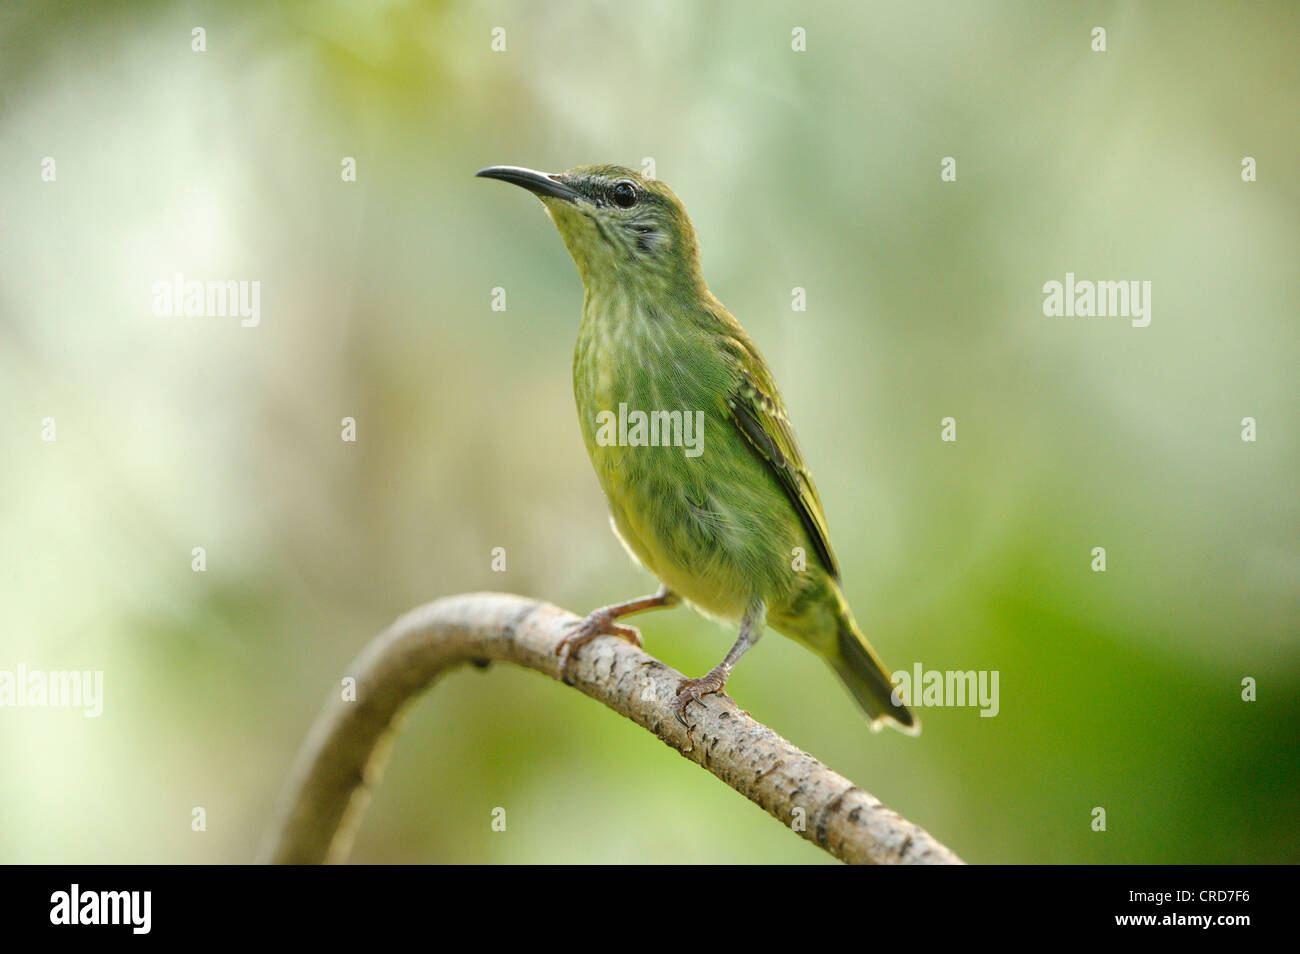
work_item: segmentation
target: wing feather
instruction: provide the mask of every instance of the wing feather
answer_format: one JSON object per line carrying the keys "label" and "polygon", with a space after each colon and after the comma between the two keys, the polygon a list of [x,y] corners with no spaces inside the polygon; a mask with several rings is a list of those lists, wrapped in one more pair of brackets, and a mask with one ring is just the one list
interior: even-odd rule
{"label": "wing feather", "polygon": [[789,498],[828,572],[838,581],[840,577],[839,566],[830,544],[828,529],[821,502],[811,474],[804,462],[794,433],[771,375],[761,357],[751,350],[751,354],[757,361],[746,362],[754,371],[741,369],[739,382],[728,400],[737,427],[767,464]]}

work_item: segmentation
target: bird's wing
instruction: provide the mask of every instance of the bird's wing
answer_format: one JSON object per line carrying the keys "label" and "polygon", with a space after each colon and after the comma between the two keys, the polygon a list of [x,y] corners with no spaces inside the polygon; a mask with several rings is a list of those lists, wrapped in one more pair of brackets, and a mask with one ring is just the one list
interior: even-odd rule
{"label": "bird's wing", "polygon": [[803,460],[796,438],[771,375],[756,350],[751,350],[752,358],[740,372],[739,380],[728,399],[736,425],[765,461],[783,488],[799,516],[825,567],[838,582],[841,573],[829,540],[829,533],[821,502],[811,475]]}

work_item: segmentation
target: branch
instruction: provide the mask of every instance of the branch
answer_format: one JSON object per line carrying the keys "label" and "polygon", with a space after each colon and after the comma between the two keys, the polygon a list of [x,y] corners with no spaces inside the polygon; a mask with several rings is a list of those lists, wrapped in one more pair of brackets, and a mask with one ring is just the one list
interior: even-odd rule
{"label": "branch", "polygon": [[[366,647],[349,671],[356,679],[356,701],[344,701],[337,692],[316,721],[293,769],[290,801],[282,814],[274,842],[262,852],[265,862],[297,864],[345,861],[373,787],[378,783],[402,710],[441,673],[461,663],[498,659],[559,679],[558,660],[554,648],[575,616],[553,605],[508,594],[478,593],[450,597],[421,606],[400,618]],[[788,826],[802,816],[803,837],[848,863],[903,864],[961,864],[959,857],[927,833],[748,715],[726,695],[705,696],[707,705],[690,707],[691,737],[674,716],[674,701],[681,674],[621,639],[609,636],[585,645],[569,663],[568,677],[576,688],[643,727]]]}

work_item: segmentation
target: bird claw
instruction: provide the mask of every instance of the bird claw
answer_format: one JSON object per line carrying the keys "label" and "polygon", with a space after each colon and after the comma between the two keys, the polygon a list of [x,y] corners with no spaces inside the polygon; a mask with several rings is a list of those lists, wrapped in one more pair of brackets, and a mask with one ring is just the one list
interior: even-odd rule
{"label": "bird claw", "polygon": [[639,631],[634,627],[615,622],[615,618],[607,607],[592,612],[585,618],[568,624],[571,631],[557,642],[553,653],[560,656],[559,672],[562,679],[566,677],[569,663],[573,653],[589,642],[602,635],[611,635],[623,638],[639,649],[643,644]]}
{"label": "bird claw", "polygon": [[684,679],[679,683],[676,699],[676,719],[687,728],[689,738],[691,727],[685,718],[686,711],[691,702],[704,706],[701,696],[719,693],[725,688],[726,676],[715,668],[702,677]]}

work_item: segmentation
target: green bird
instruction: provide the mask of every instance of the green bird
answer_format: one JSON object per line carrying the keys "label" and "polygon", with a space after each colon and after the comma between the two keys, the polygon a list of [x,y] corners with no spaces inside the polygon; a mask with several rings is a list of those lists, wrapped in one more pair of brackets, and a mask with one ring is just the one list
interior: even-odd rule
{"label": "green bird", "polygon": [[861,633],[843,593],[823,509],[768,364],[738,322],[709,290],[703,277],[696,234],[680,201],[664,183],[616,165],[591,165],[553,175],[513,166],[492,166],[476,174],[521,186],[540,198],[578,267],[585,293],[573,367],[575,397],[584,440],[610,509],[612,526],[630,554],[663,584],[656,594],[595,609],[557,645],[563,674],[571,654],[601,634],[615,635],[642,644],[637,630],[616,621],[636,613],[686,602],[707,616],[739,623],[739,636],[723,660],[704,676],[680,683],[675,714],[685,726],[688,705],[722,689],[737,662],[769,625],[825,658],[877,729],[884,721],[913,734],[920,724],[894,696],[890,674]]}

